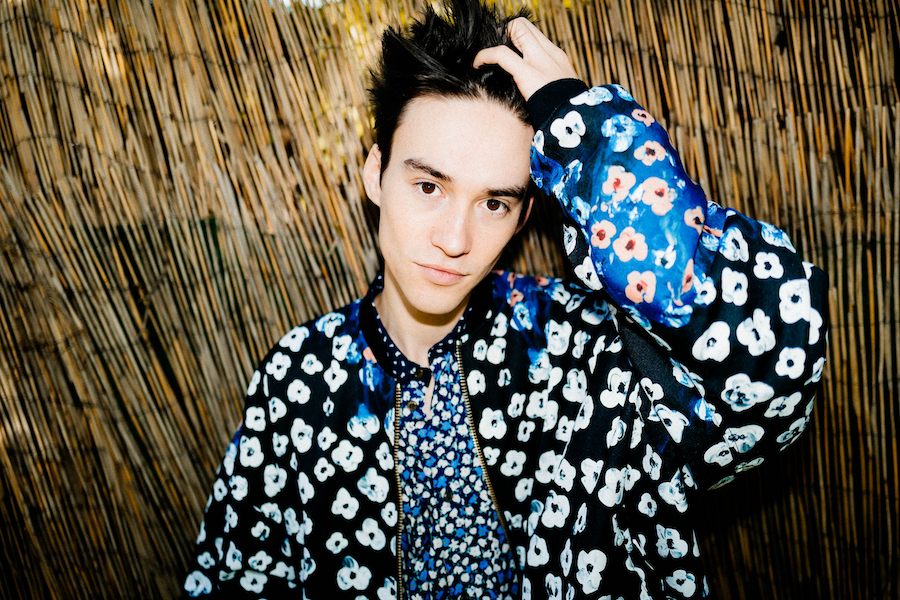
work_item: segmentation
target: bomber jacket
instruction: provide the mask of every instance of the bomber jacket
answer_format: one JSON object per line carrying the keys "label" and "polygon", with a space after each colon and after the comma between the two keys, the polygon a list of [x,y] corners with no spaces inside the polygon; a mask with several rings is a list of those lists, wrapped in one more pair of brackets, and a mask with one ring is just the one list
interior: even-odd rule
{"label": "bomber jacket", "polygon": [[[800,259],[784,232],[710,202],[685,172],[664,131],[619,85],[592,88],[568,79],[540,90],[528,103],[537,128],[532,151],[532,176],[538,185],[559,201],[572,223],[565,226],[564,243],[579,283],[493,272],[473,291],[467,328],[455,345],[469,428],[502,527],[519,563],[522,598],[697,598],[707,594],[690,507],[694,494],[729,483],[736,474],[776,458],[807,426],[825,359],[825,273]],[[398,536],[403,526],[396,459],[400,387],[384,366],[383,349],[373,334],[371,296],[287,332],[263,360],[249,384],[243,422],[217,473],[185,589],[192,597],[224,590],[226,597],[395,598],[404,587]]]}

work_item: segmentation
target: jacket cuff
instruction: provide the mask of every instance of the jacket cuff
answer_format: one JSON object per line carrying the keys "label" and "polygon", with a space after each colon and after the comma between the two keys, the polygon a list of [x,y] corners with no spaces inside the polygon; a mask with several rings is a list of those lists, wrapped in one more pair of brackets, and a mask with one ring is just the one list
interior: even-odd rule
{"label": "jacket cuff", "polygon": [[535,92],[527,101],[527,108],[532,125],[537,129],[541,129],[545,121],[550,118],[563,103],[589,89],[587,84],[578,79],[570,78],[557,80],[547,84]]}

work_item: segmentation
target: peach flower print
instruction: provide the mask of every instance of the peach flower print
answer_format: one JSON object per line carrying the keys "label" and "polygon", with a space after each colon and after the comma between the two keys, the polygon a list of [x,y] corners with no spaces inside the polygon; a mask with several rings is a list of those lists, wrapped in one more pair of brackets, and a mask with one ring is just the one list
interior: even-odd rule
{"label": "peach flower print", "polygon": [[705,219],[702,209],[700,206],[686,210],[684,216],[684,222],[689,226],[697,230],[698,234],[702,233]]}
{"label": "peach flower print", "polygon": [[643,234],[637,233],[633,227],[628,227],[623,230],[621,234],[613,243],[613,248],[617,257],[623,262],[627,262],[633,258],[641,261],[646,258],[648,252],[648,248]]}
{"label": "peach flower print", "polygon": [[521,291],[517,290],[513,290],[510,297],[510,306],[513,306],[522,300],[524,296]]}
{"label": "peach flower print", "polygon": [[610,245],[612,238],[616,233],[616,228],[614,224],[607,220],[604,220],[598,223],[594,223],[591,227],[592,236],[591,239],[591,244],[601,249],[605,249]]}
{"label": "peach flower print", "polygon": [[694,272],[693,259],[690,259],[687,264],[685,270],[683,277],[681,289],[681,293],[682,295],[691,289],[694,283]]}
{"label": "peach flower print", "polygon": [[611,195],[613,201],[619,201],[625,198],[635,183],[636,179],[635,175],[625,170],[623,166],[614,165],[609,168],[607,180],[602,184],[602,193]]}
{"label": "peach flower print", "polygon": [[374,354],[371,348],[367,346],[363,351],[363,356],[366,361],[374,363],[377,362],[375,358]]}
{"label": "peach flower print", "polygon": [[660,216],[665,215],[672,208],[674,199],[676,195],[675,191],[669,188],[667,181],[657,177],[650,177],[641,184],[642,196],[642,201],[646,204],[650,205],[653,213]]}
{"label": "peach flower print", "polygon": [[655,122],[655,119],[646,111],[642,109],[635,109],[632,113],[632,118],[644,124],[648,127]]}
{"label": "peach flower print", "polygon": [[656,279],[655,274],[651,271],[642,272],[634,271],[627,275],[628,283],[625,292],[627,298],[631,301],[636,304],[643,302],[652,302],[655,293],[656,283]]}
{"label": "peach flower print", "polygon": [[650,140],[646,142],[634,151],[634,157],[645,165],[650,166],[656,161],[663,161],[667,154],[665,148],[658,142]]}

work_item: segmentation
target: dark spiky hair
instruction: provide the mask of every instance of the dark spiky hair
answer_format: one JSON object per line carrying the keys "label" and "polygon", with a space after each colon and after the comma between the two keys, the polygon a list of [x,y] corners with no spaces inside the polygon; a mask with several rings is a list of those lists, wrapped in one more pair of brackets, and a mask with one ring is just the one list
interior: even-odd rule
{"label": "dark spiky hair", "polygon": [[517,52],[506,32],[506,23],[520,16],[529,17],[525,9],[512,17],[500,18],[495,10],[476,0],[446,0],[444,4],[445,16],[440,16],[429,5],[420,20],[412,25],[406,35],[389,27],[382,36],[382,51],[378,68],[373,71],[370,95],[375,121],[376,140],[382,155],[382,173],[388,164],[393,136],[400,123],[407,105],[413,99],[426,96],[458,98],[480,98],[495,101],[513,111],[524,123],[528,123],[525,101],[511,76],[495,64],[476,69],[471,65],[481,49],[504,44]]}

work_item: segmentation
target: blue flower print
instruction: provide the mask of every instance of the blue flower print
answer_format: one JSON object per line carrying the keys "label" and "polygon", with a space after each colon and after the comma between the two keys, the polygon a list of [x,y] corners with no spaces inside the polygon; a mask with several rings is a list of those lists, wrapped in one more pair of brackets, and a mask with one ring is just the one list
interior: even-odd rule
{"label": "blue flower print", "polygon": [[623,152],[631,146],[634,137],[637,133],[637,128],[634,121],[630,117],[623,115],[616,115],[606,120],[601,127],[601,132],[603,136],[611,138],[613,151],[618,152]]}
{"label": "blue flower print", "polygon": [[610,101],[613,97],[612,93],[607,89],[603,87],[595,87],[580,94],[569,101],[573,105],[578,105],[595,106],[601,103]]}

